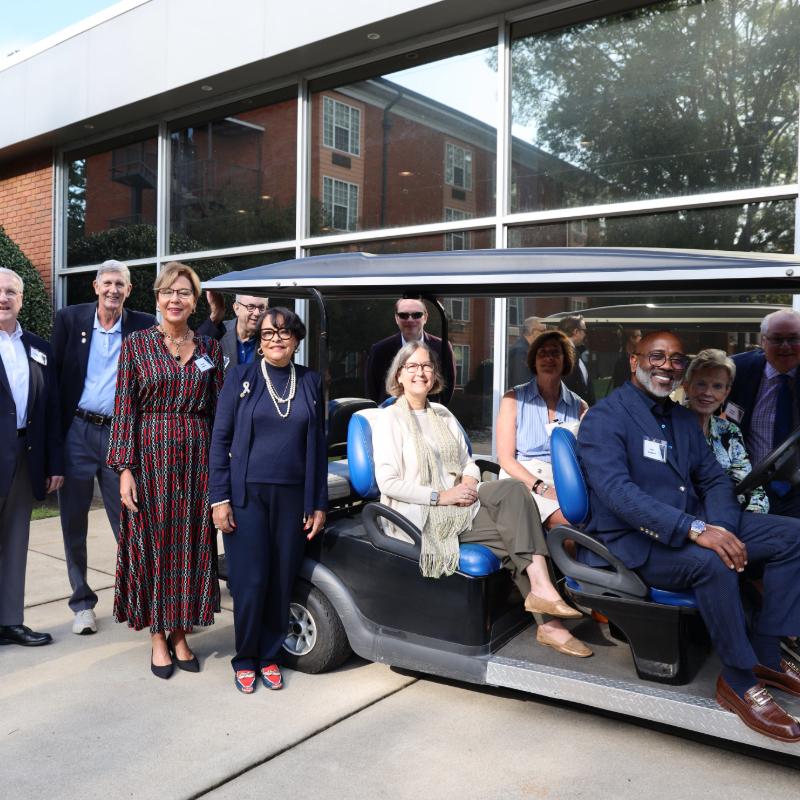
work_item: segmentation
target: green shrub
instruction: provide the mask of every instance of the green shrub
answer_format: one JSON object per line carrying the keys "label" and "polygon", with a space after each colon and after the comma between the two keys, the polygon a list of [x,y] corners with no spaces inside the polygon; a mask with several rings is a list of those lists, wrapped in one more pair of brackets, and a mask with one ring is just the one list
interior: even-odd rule
{"label": "green shrub", "polygon": [[23,304],[19,317],[19,322],[22,327],[48,340],[52,325],[52,304],[41,277],[38,272],[14,241],[6,233],[0,225],[0,266],[11,269],[18,273],[24,282],[24,293]]}

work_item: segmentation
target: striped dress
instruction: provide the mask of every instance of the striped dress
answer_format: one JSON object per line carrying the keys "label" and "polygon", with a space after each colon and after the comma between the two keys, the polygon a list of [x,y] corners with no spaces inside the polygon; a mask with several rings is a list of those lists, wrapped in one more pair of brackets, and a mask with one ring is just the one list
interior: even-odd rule
{"label": "striped dress", "polygon": [[[138,514],[122,509],[118,547],[113,617],[139,631],[148,626],[153,633],[213,624],[215,610],[219,610],[219,589],[216,575],[215,542],[208,497],[208,454],[213,417],[224,374],[221,350],[217,342],[204,336],[195,336],[195,354],[182,366],[170,354],[157,327],[133,333],[123,341],[119,362],[115,407],[108,452],[108,465],[119,471],[130,467],[135,477],[138,496]],[[204,355],[214,366],[202,371],[195,360]]]}

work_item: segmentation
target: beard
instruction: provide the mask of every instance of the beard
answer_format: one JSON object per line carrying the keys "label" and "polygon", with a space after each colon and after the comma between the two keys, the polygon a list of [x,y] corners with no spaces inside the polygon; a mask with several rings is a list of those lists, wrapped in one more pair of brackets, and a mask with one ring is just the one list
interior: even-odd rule
{"label": "beard", "polygon": [[681,378],[673,376],[670,384],[653,383],[652,378],[652,373],[646,370],[638,364],[635,373],[638,382],[647,392],[655,397],[662,398],[668,397],[680,384]]}

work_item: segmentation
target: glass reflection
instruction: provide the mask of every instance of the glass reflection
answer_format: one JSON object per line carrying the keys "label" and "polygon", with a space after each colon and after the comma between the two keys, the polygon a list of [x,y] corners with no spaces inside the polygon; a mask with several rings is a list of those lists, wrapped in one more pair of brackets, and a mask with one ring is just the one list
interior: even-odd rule
{"label": "glass reflection", "polygon": [[711,0],[707,2],[668,2],[547,32],[515,38],[512,50],[513,157],[511,200],[512,211],[538,210],[790,183],[795,180],[798,144],[798,85],[800,57],[800,9],[794,0]]}
{"label": "glass reflection", "polygon": [[[312,100],[312,191],[311,234],[353,231],[481,217],[495,213],[496,136],[496,48],[492,47],[440,60],[383,76],[314,93]],[[471,91],[461,91],[466,82]]]}

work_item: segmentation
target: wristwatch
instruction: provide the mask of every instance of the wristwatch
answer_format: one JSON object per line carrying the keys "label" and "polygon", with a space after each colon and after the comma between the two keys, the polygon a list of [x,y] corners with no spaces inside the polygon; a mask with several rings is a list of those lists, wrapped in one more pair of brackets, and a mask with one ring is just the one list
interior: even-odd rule
{"label": "wristwatch", "polygon": [[696,542],[700,535],[704,533],[706,529],[706,523],[698,519],[696,519],[691,523],[688,536],[692,542]]}
{"label": "wristwatch", "polygon": [[439,492],[436,490],[432,490],[430,496],[430,506],[434,506],[438,504],[439,496]]}

